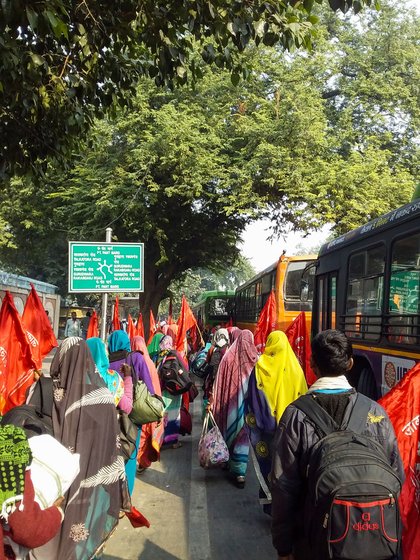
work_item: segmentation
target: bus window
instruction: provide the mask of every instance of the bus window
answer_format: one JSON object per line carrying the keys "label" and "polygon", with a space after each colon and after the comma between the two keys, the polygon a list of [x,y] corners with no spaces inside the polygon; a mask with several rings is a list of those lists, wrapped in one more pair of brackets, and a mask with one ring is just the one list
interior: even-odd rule
{"label": "bus window", "polygon": [[301,302],[301,289],[303,276],[302,275],[305,268],[309,263],[308,261],[293,261],[288,264],[284,287],[284,305],[286,311],[311,311],[312,307],[312,299],[313,293],[309,299],[305,302]]}
{"label": "bus window", "polygon": [[381,319],[383,303],[383,291],[385,260],[385,247],[381,245],[352,255],[349,260],[346,308],[346,314],[344,320],[346,334],[350,337],[368,340],[379,340],[381,332]]}
{"label": "bus window", "polygon": [[419,317],[420,308],[419,304],[420,274],[420,234],[418,233],[394,243],[392,253],[389,299],[389,320],[388,339],[392,342],[415,344],[419,342]]}
{"label": "bus window", "polygon": [[318,328],[317,332],[327,329],[336,328],[336,303],[337,291],[336,287],[337,283],[337,272],[333,272],[317,278],[317,291],[319,299],[318,306],[319,304],[317,322],[318,320]]}

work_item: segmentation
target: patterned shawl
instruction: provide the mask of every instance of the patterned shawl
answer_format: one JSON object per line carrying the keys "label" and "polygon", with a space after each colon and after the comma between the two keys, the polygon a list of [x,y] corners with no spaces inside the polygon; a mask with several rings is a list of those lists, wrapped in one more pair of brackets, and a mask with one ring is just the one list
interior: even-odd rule
{"label": "patterned shawl", "polygon": [[11,425],[0,426],[0,510],[2,518],[7,519],[8,514],[12,512],[15,507],[15,503],[23,499],[25,474],[26,469],[32,461],[32,457],[26,434],[22,428]]}
{"label": "patterned shawl", "polygon": [[255,346],[252,332],[248,330],[241,330],[236,340],[224,355],[219,366],[214,387],[213,413],[226,442],[229,446],[238,434],[244,424],[244,401],[248,386],[249,377],[258,358],[258,354]]}
{"label": "patterned shawl", "polygon": [[92,337],[86,340],[86,341],[96,366],[101,376],[105,382],[108,388],[113,395],[116,407],[124,393],[124,383],[120,375],[116,371],[111,369],[104,342],[99,337]]}
{"label": "patterned shawl", "polygon": [[54,391],[53,422],[54,436],[65,446],[72,451],[80,454],[80,472],[65,497],[65,516],[59,535],[45,546],[48,552],[41,552],[38,557],[44,560],[88,560],[108,537],[118,522],[121,500],[121,481],[125,480],[124,462],[119,450],[119,427],[113,398],[96,368],[86,342],[76,336],[64,340],[55,354],[50,370]]}

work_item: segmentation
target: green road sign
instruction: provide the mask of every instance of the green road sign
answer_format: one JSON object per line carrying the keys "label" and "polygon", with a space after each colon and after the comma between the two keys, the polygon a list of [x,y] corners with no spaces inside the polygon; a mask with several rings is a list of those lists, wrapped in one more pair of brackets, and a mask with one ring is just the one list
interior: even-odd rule
{"label": "green road sign", "polygon": [[144,243],[101,243],[69,242],[69,292],[144,292],[143,282],[144,264]]}

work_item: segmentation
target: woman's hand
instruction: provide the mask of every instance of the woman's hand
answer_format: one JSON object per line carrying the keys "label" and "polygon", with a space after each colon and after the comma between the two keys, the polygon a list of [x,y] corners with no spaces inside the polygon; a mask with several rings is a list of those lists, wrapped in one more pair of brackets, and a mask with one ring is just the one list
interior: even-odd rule
{"label": "woman's hand", "polygon": [[124,377],[130,377],[132,374],[132,370],[131,366],[125,363],[121,365],[120,372]]}
{"label": "woman's hand", "polygon": [[61,496],[60,497],[56,499],[57,500],[53,503],[53,507],[54,506],[58,508],[60,508],[64,500],[64,498],[65,497]]}

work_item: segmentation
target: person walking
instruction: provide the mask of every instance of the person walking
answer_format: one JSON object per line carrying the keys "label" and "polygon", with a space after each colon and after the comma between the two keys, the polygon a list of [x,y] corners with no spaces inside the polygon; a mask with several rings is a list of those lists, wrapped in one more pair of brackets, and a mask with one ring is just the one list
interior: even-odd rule
{"label": "person walking", "polygon": [[66,323],[65,330],[64,334],[65,338],[70,337],[80,337],[82,336],[82,332],[80,322],[77,318],[77,315],[75,311],[71,312],[71,318],[68,319]]}
{"label": "person walking", "polygon": [[82,333],[82,338],[86,341],[90,321],[92,313],[89,309],[86,313],[85,317],[82,318],[80,322],[81,329]]}
{"label": "person walking", "polygon": [[259,497],[265,513],[271,514],[271,497],[269,475],[271,469],[272,449],[272,443],[277,424],[287,405],[306,392],[307,387],[303,371],[283,331],[273,331],[268,336],[264,352],[259,358],[250,377],[246,402],[246,414],[245,418],[255,459],[254,464],[260,485]]}
{"label": "person walking", "polygon": [[[273,459],[271,475],[272,509],[272,538],[279,560],[305,560],[309,558],[325,558],[325,554],[319,555],[306,539],[303,523],[305,498],[309,492],[307,476],[309,465],[316,468],[311,452],[320,440],[327,440],[322,427],[301,406],[302,399],[309,400],[306,396],[288,405],[280,419],[273,444]],[[312,368],[318,379],[309,390],[311,408],[316,410],[321,419],[325,417],[335,424],[337,432],[342,433],[353,420],[352,413],[360,401],[357,392],[347,381],[346,374],[353,366],[352,345],[343,332],[335,330],[326,330],[315,336],[312,342]],[[397,542],[394,534],[382,536],[382,530],[386,533],[384,517],[392,514],[394,500],[391,494],[386,494],[386,511],[382,510],[381,531],[373,522],[369,508],[377,506],[381,501],[374,495],[368,495],[365,506],[356,499],[360,514],[360,529],[366,522],[366,529],[359,530],[358,519],[351,518],[351,497],[341,503],[348,509],[341,510],[347,515],[350,531],[340,530],[340,536],[336,540],[330,535],[330,546],[337,542],[342,547],[347,537],[356,534],[358,544],[351,547],[351,553],[339,558],[394,558],[393,554],[387,555],[381,548],[381,541],[385,541],[385,547],[391,549],[390,543]],[[404,472],[393,427],[384,409],[376,402],[363,396],[361,401],[368,405],[362,415],[358,410],[353,422],[359,422],[363,431],[358,433],[373,439],[379,447],[384,460],[374,460],[374,468],[381,464],[393,472],[393,480],[404,480]],[[361,478],[362,487],[373,480],[369,477],[366,464],[357,469],[351,464],[352,474]],[[374,540],[375,557],[363,544],[371,533]],[[333,513],[332,506],[320,527],[327,527]],[[339,469],[340,477],[344,480],[346,467],[342,464]],[[360,445],[359,454],[367,453],[368,445]],[[357,486],[353,481],[351,488],[354,497]],[[379,485],[385,484],[385,477],[379,480]],[[307,523],[315,513],[306,517]],[[340,453],[336,452],[336,457],[340,458]],[[350,439],[355,437],[353,432]]]}
{"label": "person walking", "polygon": [[45,546],[34,551],[34,558],[41,560],[77,560],[93,557],[110,535],[118,523],[120,508],[122,507],[121,488],[126,482],[123,459],[119,449],[119,429],[113,396],[98,372],[86,342],[81,338],[69,337],[62,342],[53,359],[50,371],[53,395],[52,421],[54,437],[69,450],[80,455],[80,471],[66,494],[63,506],[65,516],[59,534]]}
{"label": "person walking", "polygon": [[[133,378],[133,385],[139,380],[143,380],[146,385],[149,392],[154,393],[152,380],[146,363],[144,358],[140,352],[131,352],[131,347],[128,335],[125,331],[117,330],[112,332],[108,340],[110,368],[119,372],[125,372],[124,367],[126,364],[131,367]],[[126,461],[125,468],[129,492],[131,496],[134,488],[137,465],[137,455],[140,443],[141,427],[137,431],[136,445],[127,463]],[[132,408],[132,403],[130,408],[123,411],[129,414]]]}
{"label": "person walking", "polygon": [[258,358],[257,350],[255,346],[252,332],[248,330],[238,330],[237,338],[225,354],[220,363],[214,388],[211,406],[217,424],[229,449],[229,457],[228,469],[236,484],[240,488],[244,488],[249,454],[249,438],[245,423],[245,399],[248,389],[249,378]]}
{"label": "person walking", "polygon": [[[139,469],[143,469],[147,468],[154,462],[160,460],[160,450],[163,442],[164,430],[163,421],[148,423],[142,426],[140,445],[137,458]],[[142,336],[135,336],[130,343],[133,351],[141,353],[146,363],[152,380],[153,388],[153,393],[162,396],[159,378],[155,365],[148,353],[146,342]]]}

